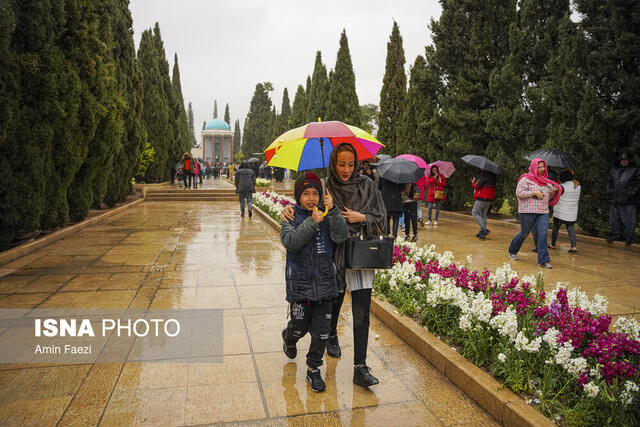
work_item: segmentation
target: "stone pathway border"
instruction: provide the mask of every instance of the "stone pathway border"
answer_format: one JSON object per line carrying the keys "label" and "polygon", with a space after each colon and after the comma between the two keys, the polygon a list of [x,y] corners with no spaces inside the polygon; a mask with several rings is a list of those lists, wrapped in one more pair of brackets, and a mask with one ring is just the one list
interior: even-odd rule
{"label": "stone pathway border", "polygon": [[[500,383],[419,325],[413,320],[403,315],[399,314],[391,304],[372,295],[371,311],[374,315],[472,399],[499,422],[503,425],[516,426],[551,426],[555,425],[541,413],[527,404],[522,399],[506,388],[502,388]],[[280,224],[259,208],[254,205],[253,209],[269,224],[279,232]],[[456,214],[461,216],[465,214]]]}

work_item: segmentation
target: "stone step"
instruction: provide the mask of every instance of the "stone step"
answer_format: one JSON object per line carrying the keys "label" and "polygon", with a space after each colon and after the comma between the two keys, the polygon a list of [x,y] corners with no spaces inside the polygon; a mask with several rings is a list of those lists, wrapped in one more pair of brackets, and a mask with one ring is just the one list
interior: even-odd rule
{"label": "stone step", "polygon": [[177,196],[161,197],[149,196],[145,198],[145,202],[158,201],[164,202],[175,201],[189,201],[187,202],[196,201],[205,201],[214,202],[229,201],[233,201],[237,202],[238,201],[237,197],[233,198],[228,197],[224,198],[218,197],[220,198],[215,198],[202,196],[190,197],[181,197]]}

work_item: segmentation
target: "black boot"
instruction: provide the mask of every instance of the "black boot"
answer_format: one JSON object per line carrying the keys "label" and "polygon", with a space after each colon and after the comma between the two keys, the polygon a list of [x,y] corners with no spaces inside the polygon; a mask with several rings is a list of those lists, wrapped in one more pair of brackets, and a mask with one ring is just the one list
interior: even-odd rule
{"label": "black boot", "polygon": [[334,358],[340,358],[341,356],[341,350],[339,344],[337,335],[334,335],[329,337],[327,342],[326,351],[328,355]]}
{"label": "black boot", "polygon": [[252,209],[250,209],[248,210],[249,216],[250,219],[252,216]]}

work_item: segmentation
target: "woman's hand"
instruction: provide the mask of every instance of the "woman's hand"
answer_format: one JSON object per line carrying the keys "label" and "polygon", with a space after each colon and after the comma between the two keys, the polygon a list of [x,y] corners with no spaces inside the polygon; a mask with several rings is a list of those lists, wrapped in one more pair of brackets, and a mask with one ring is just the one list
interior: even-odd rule
{"label": "woman's hand", "polygon": [[536,190],[532,192],[532,197],[536,199],[543,199],[544,196],[542,192],[538,190]]}
{"label": "woman's hand", "polygon": [[354,223],[363,222],[366,220],[366,216],[363,214],[345,207],[343,211],[341,212],[343,216],[348,223]]}
{"label": "woman's hand", "polygon": [[293,207],[289,205],[284,208],[282,212],[280,217],[282,221],[286,222],[290,222],[294,220],[295,216],[294,213],[294,209]]}
{"label": "woman's hand", "polygon": [[328,190],[326,190],[326,194],[324,196],[324,205],[330,210],[332,209],[334,205],[332,196],[330,194]]}
{"label": "woman's hand", "polygon": [[554,185],[552,187],[551,198],[555,197],[556,194],[558,190],[558,187]]}

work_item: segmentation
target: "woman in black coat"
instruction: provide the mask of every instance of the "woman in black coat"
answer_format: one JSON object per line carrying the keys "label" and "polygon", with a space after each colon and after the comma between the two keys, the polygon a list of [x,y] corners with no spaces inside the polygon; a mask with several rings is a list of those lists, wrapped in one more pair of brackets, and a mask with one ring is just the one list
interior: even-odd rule
{"label": "woman in black coat", "polygon": [[391,223],[391,219],[393,219],[393,235],[395,239],[398,233],[399,225],[399,220],[404,212],[401,193],[403,189],[403,184],[398,184],[383,178],[380,178],[378,184],[379,189],[387,212],[387,227],[386,234],[390,234]]}

